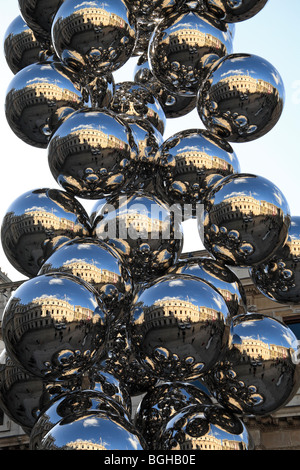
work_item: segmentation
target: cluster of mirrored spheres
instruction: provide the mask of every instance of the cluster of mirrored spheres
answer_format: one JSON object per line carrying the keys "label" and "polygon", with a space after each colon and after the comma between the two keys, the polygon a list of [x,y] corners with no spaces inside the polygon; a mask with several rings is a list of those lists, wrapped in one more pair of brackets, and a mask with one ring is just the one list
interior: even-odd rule
{"label": "cluster of mirrored spheres", "polygon": [[[242,173],[237,156],[231,145],[258,139],[271,130],[280,118],[284,103],[284,86],[279,72],[265,58],[233,51],[235,24],[257,15],[268,0],[120,0],[81,2],[74,0],[19,0],[20,15],[9,25],[4,42],[6,60],[14,76],[7,90],[5,109],[7,120],[16,137],[48,154],[49,168],[59,188],[36,188],[18,197],[9,207],[1,225],[2,246],[11,265],[28,278],[11,295],[4,312],[2,330],[5,347],[1,357],[0,390],[1,408],[29,435],[31,450],[252,450],[253,442],[242,419],[247,415],[262,416],[278,410],[291,400],[300,385],[296,335],[284,324],[270,317],[248,311],[243,286],[234,269],[239,267],[248,268],[255,285],[267,297],[280,303],[300,303],[300,217],[292,216],[287,202],[280,189],[263,176]],[[196,220],[208,256],[181,258],[183,213]],[[164,138],[166,120],[184,116],[195,108],[199,115],[199,125]],[[113,74],[131,59],[136,63],[132,81],[116,83]],[[96,201],[89,215],[79,199]],[[142,397],[136,412],[132,413],[132,397]]]}

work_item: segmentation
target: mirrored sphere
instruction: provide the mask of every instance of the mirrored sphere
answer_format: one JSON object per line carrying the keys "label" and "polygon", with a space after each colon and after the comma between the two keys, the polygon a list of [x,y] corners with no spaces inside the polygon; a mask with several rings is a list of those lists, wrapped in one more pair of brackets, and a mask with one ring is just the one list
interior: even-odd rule
{"label": "mirrored sphere", "polygon": [[110,199],[100,210],[94,221],[93,230],[96,238],[104,241],[115,248],[124,258],[125,262],[129,268],[134,281],[140,282],[155,277],[164,272],[177,261],[181,253],[183,241],[181,221],[176,214],[176,208],[171,210],[166,204],[153,195],[138,191]]}
{"label": "mirrored sphere", "polygon": [[130,57],[135,44],[136,32],[132,16],[124,0],[115,0],[105,3],[99,0],[88,2],[78,3],[71,0],[65,0],[59,9],[53,21],[52,32],[52,42],[56,52],[63,63],[80,74],[92,77],[114,71],[121,67]]}
{"label": "mirrored sphere", "polygon": [[180,260],[168,270],[168,274],[178,274],[191,275],[203,280],[216,289],[223,297],[232,316],[239,314],[246,313],[246,307],[247,303],[246,296],[243,285],[238,277],[235,273],[222,263],[214,259],[203,257],[192,257],[185,260]]}
{"label": "mirrored sphere", "polygon": [[44,188],[26,192],[17,198],[8,208],[2,222],[1,231],[2,246],[5,254],[13,267],[26,276],[30,277],[36,276],[39,270],[48,257],[62,244],[77,237],[89,236],[91,229],[88,216],[84,208],[79,202],[66,192],[54,189]]}
{"label": "mirrored sphere", "polygon": [[153,375],[162,380],[172,381],[193,380],[205,373],[218,361],[229,341],[229,332],[230,314],[223,297],[207,283],[193,276],[177,275],[165,275],[146,285],[137,293],[133,301],[130,313],[129,328],[130,340],[138,361],[151,371]]}
{"label": "mirrored sphere", "polygon": [[97,412],[99,413],[88,414],[79,416],[75,415],[63,419],[48,432],[41,442],[38,450],[61,450],[109,451],[120,450],[131,451],[146,450],[147,448],[143,439],[131,424],[127,421],[116,417],[109,413]]}
{"label": "mirrored sphere", "polygon": [[250,275],[255,286],[259,289],[261,293],[272,300],[285,304],[291,304],[298,305],[300,302],[300,254],[299,250],[300,238],[300,216],[292,216],[287,240],[283,247],[276,251],[274,255],[266,262],[254,267],[249,270]]}
{"label": "mirrored sphere", "polygon": [[169,203],[192,204],[195,212],[195,205],[199,203],[203,203],[210,189],[210,184],[211,178],[215,175],[226,176],[240,172],[240,166],[236,155],[234,151],[228,143],[209,132],[201,129],[189,129],[177,133],[166,139],[159,149],[156,155],[156,161],[158,166],[157,179],[157,188],[161,197],[165,198]]}
{"label": "mirrored sphere", "polygon": [[208,450],[210,451],[219,450],[242,451],[253,450],[252,440],[243,422],[233,414],[217,405],[196,404],[188,406],[174,415],[162,429],[158,435],[157,440],[156,449],[167,451]]}
{"label": "mirrored sphere", "polygon": [[158,99],[148,88],[141,84],[136,82],[126,81],[127,82],[116,83],[115,92],[110,107],[110,109],[123,118],[123,115],[140,118],[149,122],[163,135],[166,123],[166,118],[164,112]]}
{"label": "mirrored sphere", "polygon": [[243,21],[247,20],[251,18],[261,11],[266,4],[268,0],[205,0],[206,3],[210,11],[225,21],[229,23],[234,23]]}
{"label": "mirrored sphere", "polygon": [[274,318],[252,313],[234,317],[232,324],[232,343],[224,357],[208,375],[209,379],[206,383],[220,404],[238,414],[253,415],[266,415],[272,413],[286,405],[296,393],[299,387],[300,376],[299,371],[299,361],[296,356],[298,347],[298,341],[291,329]]}
{"label": "mirrored sphere", "polygon": [[17,137],[29,145],[40,148],[46,148],[52,134],[52,130],[49,123],[59,108],[67,107],[76,110],[80,108],[84,105],[84,98],[81,89],[72,82],[61,65],[56,62],[46,62],[29,65],[18,72],[11,81],[8,87],[5,102],[5,110],[7,122]]}
{"label": "mirrored sphere", "polygon": [[38,62],[42,48],[42,47],[34,35],[33,31],[30,29],[21,16],[17,16],[9,25],[5,33],[4,40],[4,53],[7,64],[12,72],[15,74],[27,66]]}
{"label": "mirrored sphere", "polygon": [[31,374],[49,380],[64,380],[81,374],[93,364],[104,349],[109,318],[105,308],[96,292],[91,286],[75,276],[59,273],[52,273],[35,277],[23,283],[12,295],[4,310],[2,329],[4,343],[10,358]]}
{"label": "mirrored sphere", "polygon": [[22,16],[31,29],[33,30],[37,38],[42,41],[48,44],[51,42],[51,30],[53,19],[59,7],[63,2],[65,0],[18,0],[19,6]]}
{"label": "mirrored sphere", "polygon": [[166,88],[172,92],[186,96],[193,96],[197,94],[199,87],[206,76],[212,64],[221,57],[226,55],[232,53],[232,40],[226,24],[220,22],[215,18],[199,14],[195,11],[188,12],[180,12],[170,15],[162,20],[155,29],[149,44],[149,57],[150,67],[153,74]]}
{"label": "mirrored sphere", "polygon": [[179,382],[168,382],[158,384],[145,394],[138,406],[134,419],[134,423],[136,427],[141,433],[148,444],[149,448],[155,448],[157,434],[160,430],[171,418],[175,414],[190,404],[211,404],[212,402],[208,395],[195,386],[189,383]]}
{"label": "mirrored sphere", "polygon": [[288,204],[284,196],[277,186],[265,178],[260,176],[242,173],[224,178],[215,185],[207,198],[203,217],[198,217],[198,226],[200,235],[204,230],[203,242],[206,249],[217,259],[229,265],[246,267],[260,264],[271,257],[286,241],[290,224],[290,212]]}
{"label": "mirrored sphere", "polygon": [[118,252],[104,242],[86,237],[76,239],[66,243],[55,251],[42,266],[38,274],[43,274],[56,272],[69,273],[82,279],[92,285],[99,294],[106,307],[112,316],[119,316],[132,297],[132,283],[129,271]]}
{"label": "mirrored sphere", "polygon": [[151,21],[162,19],[163,17],[167,16],[182,5],[184,0],[125,0],[129,7],[138,23],[147,24]]}
{"label": "mirrored sphere", "polygon": [[261,137],[273,129],[280,118],[284,107],[285,93],[284,85],[280,75],[273,65],[259,56],[247,54],[231,54],[221,59],[214,64],[201,87],[198,94],[197,109],[202,122],[208,130],[232,142],[248,142]]}
{"label": "mirrored sphere", "polygon": [[128,125],[116,115],[108,111],[83,108],[72,114],[57,130],[50,141],[48,149],[48,159],[50,171],[59,185],[68,192],[85,199],[99,199],[108,195],[119,194],[120,188],[122,188],[133,171],[135,161],[137,154],[137,148]]}

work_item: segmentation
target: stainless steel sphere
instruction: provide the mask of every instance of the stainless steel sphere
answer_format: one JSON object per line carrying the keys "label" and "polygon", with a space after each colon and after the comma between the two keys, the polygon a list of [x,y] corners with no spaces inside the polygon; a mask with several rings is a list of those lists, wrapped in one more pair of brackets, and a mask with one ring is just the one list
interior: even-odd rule
{"label": "stainless steel sphere", "polygon": [[108,3],[96,0],[91,3],[87,2],[79,3],[69,0],[65,0],[58,10],[54,18],[52,28],[52,42],[58,56],[64,64],[87,78],[101,75],[119,69],[130,57],[135,45],[136,33],[134,20],[124,0],[113,0]]}
{"label": "stainless steel sphere", "polygon": [[183,242],[181,221],[176,213],[176,209],[172,210],[154,195],[148,194],[142,191],[138,191],[110,199],[101,209],[94,221],[93,232],[96,238],[104,241],[115,248],[123,257],[125,262],[129,268],[134,281],[141,282],[157,276],[163,273],[176,262],[180,255]]}
{"label": "stainless steel sphere", "polygon": [[158,384],[145,394],[139,404],[134,419],[134,425],[140,432],[146,441],[150,449],[156,448],[156,436],[168,421],[177,413],[187,406],[193,404],[212,404],[211,398],[193,384],[181,382],[167,382]]}
{"label": "stainless steel sphere", "polygon": [[183,381],[196,379],[213,367],[222,355],[228,344],[229,338],[230,313],[222,296],[208,284],[196,277],[181,275],[165,275],[146,285],[137,292],[132,304],[128,328],[130,341],[137,360],[155,376],[161,380],[170,381]]}
{"label": "stainless steel sphere", "polygon": [[222,19],[228,23],[235,23],[247,20],[251,18],[261,11],[266,4],[268,0],[204,0],[209,10],[218,17]]}
{"label": "stainless steel sphere", "polygon": [[91,228],[88,215],[81,204],[66,192],[54,189],[43,188],[26,192],[13,201],[7,210],[2,222],[1,231],[2,246],[5,254],[13,267],[26,276],[31,277],[36,276],[39,270],[48,257],[62,244],[75,238],[89,236]]}
{"label": "stainless steel sphere", "polygon": [[97,199],[118,194],[133,172],[138,152],[137,147],[128,125],[116,115],[106,110],[88,109],[84,108],[74,113],[64,122],[59,127],[51,139],[48,148],[48,159],[50,171],[59,185],[68,192],[85,199]]}
{"label": "stainless steel sphere", "polygon": [[300,302],[300,253],[299,249],[300,243],[300,216],[292,216],[287,239],[285,244],[266,262],[254,267],[249,270],[253,283],[260,291],[264,295],[274,301],[284,304],[298,305]]}
{"label": "stainless steel sphere", "polygon": [[217,61],[211,68],[205,80],[199,89],[198,95],[197,108],[200,118],[207,129],[231,142],[248,142],[261,137],[273,129],[280,118],[284,107],[285,93],[284,85],[281,76],[274,66],[259,56],[247,54],[231,54]]}
{"label": "stainless steel sphere", "polygon": [[204,227],[204,237],[203,242],[207,250],[217,259],[229,265],[245,267],[257,265],[269,259],[286,241],[290,224],[290,209],[284,196],[277,186],[262,176],[241,173],[224,178],[214,186],[206,201],[203,221],[201,216],[198,217],[198,227],[201,234]]}
{"label": "stainless steel sphere", "polygon": [[209,132],[201,129],[189,129],[177,133],[166,139],[159,149],[156,155],[156,162],[158,166],[157,176],[156,180],[157,184],[157,189],[162,198],[166,200],[171,204],[177,203],[182,205],[187,204],[193,205],[194,211],[197,204],[203,203],[210,189],[210,179],[216,175],[223,177],[240,172],[240,166],[236,154],[232,148],[228,143]]}
{"label": "stainless steel sphere", "polygon": [[209,379],[206,383],[220,404],[238,414],[243,415],[267,415],[276,411],[286,405],[293,397],[299,388],[300,381],[299,366],[299,361],[296,356],[298,348],[298,341],[292,330],[276,319],[259,314],[250,313],[234,317],[232,324],[232,343],[224,357],[208,375]]}
{"label": "stainless steel sphere", "polygon": [[246,313],[247,300],[243,285],[237,275],[224,264],[214,259],[203,257],[192,257],[185,260],[180,260],[168,270],[168,274],[181,274],[194,276],[206,282],[217,290],[223,297],[232,316],[244,313]]}
{"label": "stainless steel sphere", "polygon": [[109,321],[109,316],[97,293],[91,286],[75,276],[59,273],[51,273],[36,277],[24,282],[12,295],[4,310],[2,328],[3,339],[7,352],[14,362],[31,374],[38,377],[49,381],[62,380],[78,376],[88,369],[97,359],[104,349]]}
{"label": "stainless steel sphere", "polygon": [[58,9],[65,0],[18,0],[20,12],[21,12],[22,16],[28,25],[34,32],[37,38],[42,42],[46,44],[51,44],[51,30],[53,19]]}
{"label": "stainless steel sphere", "polygon": [[5,112],[7,121],[10,127],[17,137],[29,145],[43,149],[47,148],[50,139],[53,132],[49,124],[61,108],[70,108],[74,111],[84,106],[85,98],[81,88],[73,83],[60,63],[48,61],[29,65],[18,72],[11,81],[8,87],[5,102]]}
{"label": "stainless steel sphere", "polygon": [[253,443],[248,431],[243,423],[240,419],[230,412],[217,405],[198,404],[194,405],[190,405],[180,411],[169,420],[167,424],[163,426],[157,438],[156,445],[156,450],[171,451],[189,451],[202,450],[212,451],[219,450],[242,451],[253,450]]}
{"label": "stainless steel sphere", "polygon": [[186,96],[192,96],[196,95],[212,64],[220,58],[232,53],[232,39],[226,24],[219,21],[215,18],[210,16],[201,15],[195,11],[181,12],[172,14],[162,20],[155,29],[149,44],[149,61],[151,70],[154,76],[171,92]]}

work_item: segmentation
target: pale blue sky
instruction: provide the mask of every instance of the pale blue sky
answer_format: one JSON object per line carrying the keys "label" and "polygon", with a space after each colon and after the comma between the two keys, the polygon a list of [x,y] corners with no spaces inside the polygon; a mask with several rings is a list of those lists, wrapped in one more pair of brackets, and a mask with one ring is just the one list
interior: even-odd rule
{"label": "pale blue sky", "polygon": [[[280,120],[273,130],[263,137],[253,142],[232,145],[240,162],[241,171],[263,176],[276,184],[284,194],[289,204],[292,215],[300,216],[300,154],[298,137],[300,137],[300,67],[299,54],[300,30],[299,26],[300,8],[300,0],[269,0],[263,10],[250,20],[237,24],[233,48],[235,53],[247,53],[259,55],[273,64],[279,72],[284,82],[286,95],[285,107]],[[7,88],[13,76],[5,60],[2,47],[0,58],[1,81],[0,112],[1,154],[0,215],[1,221],[9,205],[19,196],[29,190],[46,187],[59,188],[48,168],[47,151],[29,146],[16,137],[7,124],[4,112],[4,104]],[[196,110],[185,117],[178,119],[168,119],[164,139],[181,130],[203,127]],[[3,41],[6,30],[12,20],[19,15],[18,0],[0,0],[1,15],[0,34]],[[184,252],[202,248],[194,223],[192,221],[185,233]],[[0,246],[0,268],[13,280],[24,278],[9,263]],[[116,83],[132,78],[134,58],[115,74]],[[80,201],[89,213],[95,202]]]}

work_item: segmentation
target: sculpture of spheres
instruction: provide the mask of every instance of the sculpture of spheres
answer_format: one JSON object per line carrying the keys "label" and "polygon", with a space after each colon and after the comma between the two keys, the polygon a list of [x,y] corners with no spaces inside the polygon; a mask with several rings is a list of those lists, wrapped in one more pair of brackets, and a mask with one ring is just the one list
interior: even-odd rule
{"label": "sculpture of spheres", "polygon": [[254,284],[260,291],[264,295],[274,301],[284,304],[291,304],[298,305],[300,302],[300,255],[299,251],[300,231],[300,216],[292,216],[286,243],[267,261],[254,267],[249,270],[250,275]]}
{"label": "sculpture of spheres", "polygon": [[226,22],[230,23],[234,23],[243,21],[247,20],[251,18],[261,11],[266,4],[268,0],[233,0],[235,1],[227,0],[205,0],[208,8],[212,13],[219,17]]}
{"label": "sculpture of spheres", "polygon": [[53,253],[42,266],[37,275],[56,272],[68,273],[77,276],[92,285],[100,295],[101,299],[109,311],[111,316],[119,316],[125,307],[129,305],[132,294],[132,290],[133,286],[129,271],[118,252],[104,242],[86,237],[84,238],[77,238],[64,244]]}
{"label": "sculpture of spheres", "polygon": [[80,414],[82,415],[75,414],[68,416],[55,425],[42,439],[36,450],[94,450],[110,451],[121,450],[130,451],[147,450],[147,446],[143,439],[131,424],[126,420],[109,413],[97,411],[99,412]]}
{"label": "sculpture of spheres", "polygon": [[64,0],[18,0],[19,4],[19,8],[24,19],[29,26],[34,32],[36,36],[39,40],[47,45],[51,45],[51,30],[53,19],[58,9]]}
{"label": "sculpture of spheres", "polygon": [[156,450],[171,451],[183,451],[187,449],[212,451],[217,450],[244,451],[253,450],[253,444],[252,439],[241,419],[218,405],[214,404],[194,404],[186,407],[177,413],[163,426],[156,439]]}
{"label": "sculpture of spheres", "polygon": [[150,449],[155,448],[156,435],[160,430],[171,418],[174,414],[180,411],[187,406],[191,404],[212,404],[211,398],[193,384],[181,382],[166,382],[158,384],[145,394],[139,404],[134,419],[134,424],[143,436],[147,443]]}
{"label": "sculpture of spheres", "polygon": [[288,203],[279,188],[266,178],[252,174],[240,173],[223,178],[213,187],[206,200],[203,221],[201,215],[198,218],[198,225],[200,236],[204,231],[203,240],[205,248],[218,260],[232,266],[247,267],[258,265],[271,257],[286,241],[290,224],[290,211]]}
{"label": "sculpture of spheres", "polygon": [[64,0],[54,18],[52,26],[52,42],[57,55],[64,64],[86,78],[87,84],[93,77],[118,70],[130,57],[135,45],[136,33],[134,19],[125,2],[121,0],[113,0],[108,3],[104,3],[99,0],[95,0],[91,3],[80,4],[73,0]]}
{"label": "sculpture of spheres", "polygon": [[193,96],[197,94],[199,87],[202,83],[214,62],[232,52],[232,39],[226,24],[219,21],[215,18],[211,16],[203,14],[201,15],[195,11],[183,12],[179,11],[170,15],[162,20],[155,29],[149,44],[149,61],[151,70],[154,76],[171,92],[186,96]]}
{"label": "sculpture of spheres", "polygon": [[61,124],[51,139],[48,148],[48,159],[50,171],[59,185],[68,192],[85,199],[99,199],[108,195],[119,194],[120,189],[132,173],[137,155],[137,147],[130,130],[126,123],[115,114],[106,110],[97,110],[84,108],[74,113]]}
{"label": "sculpture of spheres", "polygon": [[207,131],[200,129],[189,129],[177,133],[166,139],[159,149],[156,155],[156,162],[158,166],[157,177],[157,189],[162,198],[166,200],[171,204],[192,204],[195,212],[195,205],[204,201],[210,189],[210,179],[215,175],[226,176],[240,172],[240,166],[236,155],[229,143]]}
{"label": "sculpture of spheres", "polygon": [[40,148],[47,148],[52,132],[49,123],[59,108],[71,107],[74,111],[84,106],[85,102],[85,95],[80,87],[73,83],[60,63],[51,61],[42,63],[42,62],[29,65],[18,72],[14,77],[8,86],[5,103],[5,110],[7,122],[17,137],[29,145]]}
{"label": "sculpture of spheres", "polygon": [[43,188],[26,192],[17,198],[9,207],[2,221],[1,234],[2,246],[5,254],[13,267],[26,276],[31,277],[36,276],[39,270],[48,257],[62,244],[75,238],[89,236],[91,229],[88,215],[82,205],[70,194],[56,189]]}
{"label": "sculpture of spheres", "polygon": [[[28,26],[20,15],[12,21],[5,32],[4,43],[4,52],[7,63],[11,71],[15,74],[27,66],[38,62],[40,55],[42,51],[42,47],[34,35],[33,31]],[[14,43],[18,43],[18,47],[14,47]]]}
{"label": "sculpture of spheres", "polygon": [[166,122],[166,118],[164,112],[158,99],[148,88],[141,84],[135,82],[127,81],[125,82],[117,83],[115,87],[115,92],[110,105],[110,109],[116,113],[120,117],[128,116],[133,117],[138,117],[149,122],[162,134],[164,133]]}
{"label": "sculpture of spheres", "polygon": [[61,273],[50,273],[41,275],[24,282],[12,295],[4,310],[2,328],[3,338],[7,352],[14,362],[31,374],[48,381],[63,380],[78,376],[88,369],[97,359],[104,349],[109,321],[109,316],[96,291],[89,284],[74,276]]}
{"label": "sculpture of spheres", "polygon": [[158,21],[164,17],[169,15],[173,11],[181,7],[184,1],[185,0],[134,0],[127,1],[128,5],[134,16],[138,24],[148,24],[152,21]]}
{"label": "sculpture of spheres", "polygon": [[230,340],[230,313],[222,296],[206,282],[189,275],[165,275],[144,285],[136,294],[132,304],[128,326],[130,342],[137,360],[155,376],[163,381],[180,381],[193,380],[204,374],[213,367],[223,354]]}
{"label": "sculpture of spheres", "polygon": [[298,349],[298,340],[289,327],[274,318],[254,313],[234,317],[232,324],[232,344],[221,361],[205,377],[206,384],[217,400],[221,405],[240,415],[253,415],[257,416],[270,414],[286,405],[294,396],[299,388],[300,382],[300,374],[299,361],[296,356]]}
{"label": "sculpture of spheres", "polygon": [[180,260],[168,270],[168,274],[179,274],[195,276],[206,282],[216,289],[223,297],[232,316],[244,313],[246,313],[246,307],[247,303],[246,296],[243,285],[237,275],[225,265],[217,260],[206,257],[192,257],[184,260]]}
{"label": "sculpture of spheres", "polygon": [[231,142],[249,142],[265,135],[274,128],[281,116],[284,107],[285,93],[284,85],[280,74],[272,64],[259,56],[247,54],[232,54],[226,56],[214,63],[199,89],[197,103],[198,113],[203,123],[208,130]]}
{"label": "sculpture of spheres", "polygon": [[96,239],[102,240],[115,248],[124,258],[134,281],[141,282],[157,276],[163,273],[176,262],[181,253],[183,241],[181,219],[179,219],[180,214],[175,211],[179,208],[170,208],[155,196],[142,191],[138,191],[112,198],[101,208],[93,224],[93,233]]}

